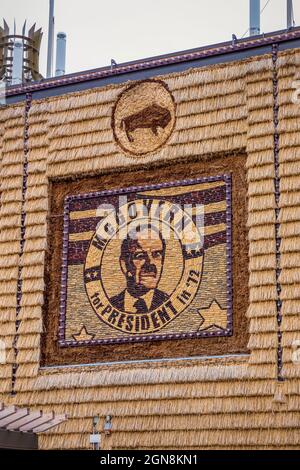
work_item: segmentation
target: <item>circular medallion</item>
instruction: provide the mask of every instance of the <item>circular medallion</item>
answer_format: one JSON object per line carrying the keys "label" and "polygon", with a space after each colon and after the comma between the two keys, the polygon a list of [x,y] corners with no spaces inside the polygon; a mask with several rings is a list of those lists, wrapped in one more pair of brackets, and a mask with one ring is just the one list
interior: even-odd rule
{"label": "circular medallion", "polygon": [[146,214],[143,200],[137,199],[122,205],[116,213],[113,209],[101,220],[91,241],[84,268],[84,278],[86,291],[91,305],[99,318],[113,328],[132,335],[153,333],[160,330],[176,318],[191,304],[198,290],[201,278],[203,258],[202,239],[190,215],[178,206],[166,200],[153,199],[148,205]]}
{"label": "circular medallion", "polygon": [[113,110],[112,119],[112,127],[115,139],[117,143],[122,150],[132,155],[139,156],[152,152],[164,145],[170,136],[174,128],[175,122],[175,101],[168,88],[167,84],[158,80],[146,80],[132,85],[123,91],[118,98]]}

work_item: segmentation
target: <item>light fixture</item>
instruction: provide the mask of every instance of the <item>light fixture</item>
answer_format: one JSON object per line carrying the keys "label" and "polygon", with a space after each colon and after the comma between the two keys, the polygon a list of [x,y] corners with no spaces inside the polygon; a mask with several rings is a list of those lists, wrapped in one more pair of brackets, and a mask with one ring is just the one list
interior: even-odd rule
{"label": "light fixture", "polygon": [[99,421],[99,416],[94,416],[92,419],[92,424],[93,428],[92,430],[92,434],[90,434],[90,444],[92,444],[93,448],[93,450],[98,450],[100,449],[101,439],[101,434],[100,434],[98,429],[97,428]]}
{"label": "light fixture", "polygon": [[111,434],[112,426],[112,417],[111,415],[107,415],[105,418],[104,427],[104,431],[105,435],[109,435]]}

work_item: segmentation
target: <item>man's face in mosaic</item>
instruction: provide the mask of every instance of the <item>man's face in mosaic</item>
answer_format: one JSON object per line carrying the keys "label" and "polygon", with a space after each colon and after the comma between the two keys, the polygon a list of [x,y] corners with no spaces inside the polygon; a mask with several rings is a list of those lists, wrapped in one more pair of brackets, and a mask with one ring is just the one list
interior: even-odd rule
{"label": "man's face in mosaic", "polygon": [[164,258],[164,246],[162,240],[156,231],[150,228],[145,229],[136,233],[134,239],[129,239],[126,253],[121,257],[120,262],[122,270],[127,280],[127,286],[137,294],[141,295],[141,293],[157,288],[162,273]]}

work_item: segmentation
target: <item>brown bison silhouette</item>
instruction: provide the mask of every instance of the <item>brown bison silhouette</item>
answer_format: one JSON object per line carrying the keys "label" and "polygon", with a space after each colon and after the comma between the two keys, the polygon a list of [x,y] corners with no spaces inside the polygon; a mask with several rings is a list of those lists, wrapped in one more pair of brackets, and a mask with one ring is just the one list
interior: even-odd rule
{"label": "brown bison silhouette", "polygon": [[130,134],[139,128],[150,128],[156,137],[158,133],[157,131],[159,127],[164,129],[168,125],[171,120],[171,114],[169,110],[158,105],[154,104],[145,108],[139,112],[135,114],[130,115],[121,120],[120,127],[126,132],[127,138],[129,142],[133,142],[134,140],[133,136]]}

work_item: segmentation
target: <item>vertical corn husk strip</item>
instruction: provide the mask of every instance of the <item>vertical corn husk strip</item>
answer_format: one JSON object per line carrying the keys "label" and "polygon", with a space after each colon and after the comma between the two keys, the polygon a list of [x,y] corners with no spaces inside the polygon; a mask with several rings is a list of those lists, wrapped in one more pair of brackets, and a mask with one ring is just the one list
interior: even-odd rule
{"label": "vertical corn husk strip", "polygon": [[[263,75],[259,72],[254,72],[249,75],[247,82],[248,132],[248,141],[247,145],[248,157],[247,162],[249,189],[248,210],[250,276],[249,280],[250,294],[250,306],[248,310],[248,316],[250,320],[250,337],[248,345],[251,351],[249,363],[258,366],[268,363],[273,365],[275,375],[277,341],[276,330],[276,313],[275,302],[276,298],[275,279],[275,246],[274,213],[275,203],[273,178],[274,180],[274,141],[273,136],[274,132],[273,115],[273,85],[272,62],[270,57],[267,62],[267,68]],[[261,96],[268,98],[260,101]]]}
{"label": "vertical corn husk strip", "polygon": [[11,391],[12,365],[14,361],[13,348],[13,339],[15,332],[17,286],[20,247],[21,201],[20,191],[23,171],[23,152],[24,104],[8,107],[0,112],[0,140],[1,144],[0,189],[1,198],[0,215],[0,328],[1,334],[0,338],[5,348],[5,356],[0,364],[0,389],[3,394]]}
{"label": "vertical corn husk strip", "polygon": [[300,266],[299,252],[300,240],[298,226],[300,221],[298,180],[300,180],[300,167],[298,163],[300,151],[299,133],[296,123],[299,119],[300,113],[300,105],[298,96],[296,92],[300,76],[299,72],[300,58],[299,50],[291,52],[284,52],[280,54],[282,63],[282,67],[279,76],[279,101],[281,105],[280,112],[280,129],[282,136],[280,140],[280,171],[282,184],[280,202],[281,212],[282,262],[280,279],[282,286],[282,295],[283,303],[282,307],[283,317],[282,327],[283,335],[282,341],[283,347],[284,366],[283,370],[289,386],[293,377],[297,377],[300,384],[299,359],[300,335],[300,325],[299,316],[300,308],[299,287],[300,283],[298,273]]}
{"label": "vertical corn husk strip", "polygon": [[[48,137],[48,107],[43,103],[33,102],[30,109],[29,118],[29,142],[28,165],[28,175],[26,197],[24,204],[26,238],[22,255],[20,260],[22,285],[22,295],[20,315],[21,321],[17,345],[18,349],[18,354],[17,358],[19,366],[17,373],[18,380],[29,380],[37,374],[40,360],[40,334],[42,330],[42,307],[44,300],[44,267],[45,251],[47,247],[46,230],[48,207],[48,181],[46,176]],[[33,177],[38,174],[40,179],[36,182]],[[15,389],[20,390],[18,382]]]}

